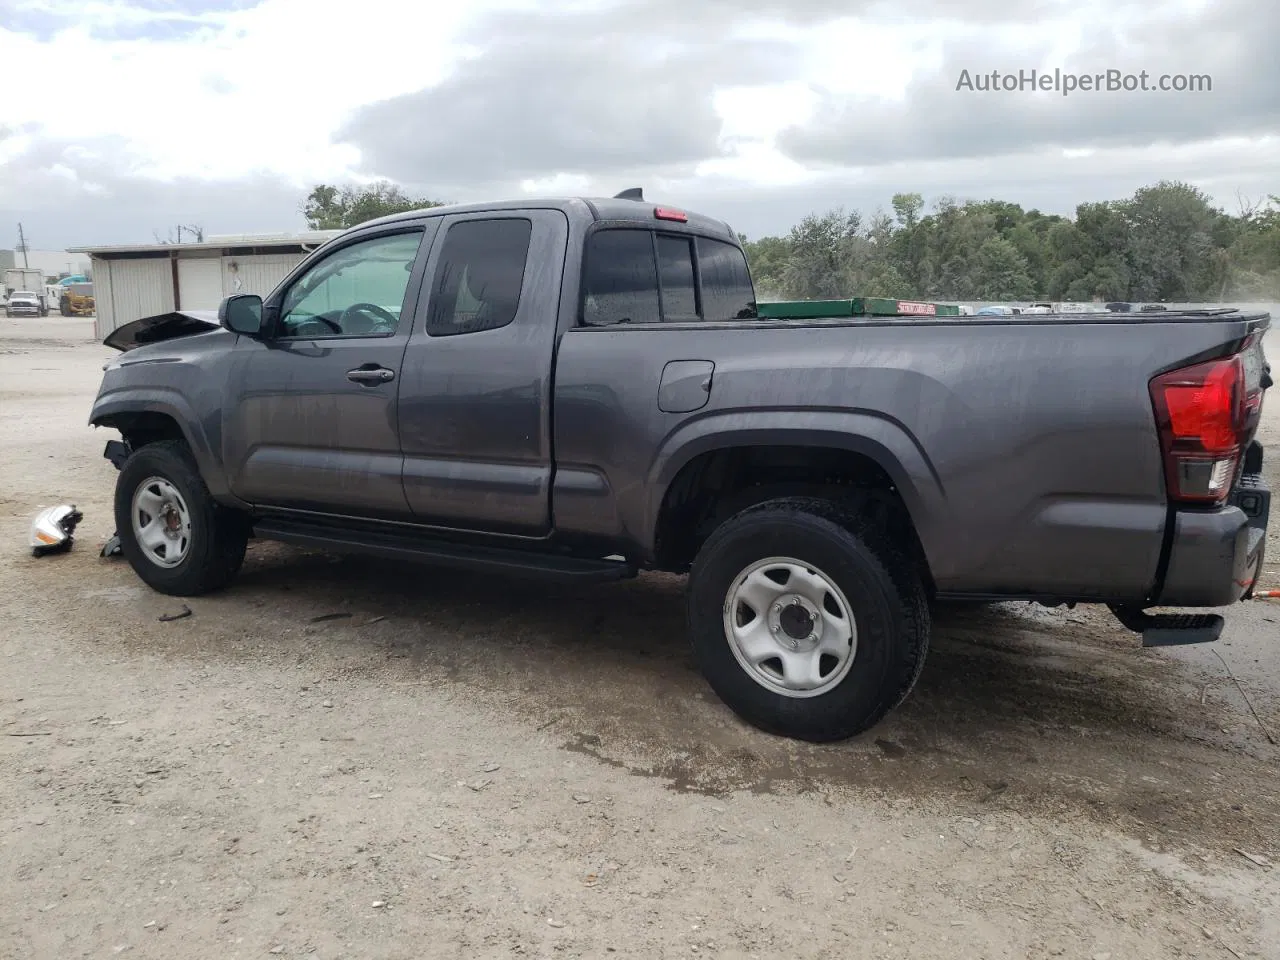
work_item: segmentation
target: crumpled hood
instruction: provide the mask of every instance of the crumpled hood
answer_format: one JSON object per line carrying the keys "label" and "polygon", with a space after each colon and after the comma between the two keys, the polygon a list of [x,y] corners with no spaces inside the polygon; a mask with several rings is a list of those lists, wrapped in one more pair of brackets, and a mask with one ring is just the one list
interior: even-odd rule
{"label": "crumpled hood", "polygon": [[140,319],[124,325],[111,332],[103,341],[104,345],[122,351],[127,351],[140,346],[211,331],[220,327],[216,311],[202,310],[176,311]]}

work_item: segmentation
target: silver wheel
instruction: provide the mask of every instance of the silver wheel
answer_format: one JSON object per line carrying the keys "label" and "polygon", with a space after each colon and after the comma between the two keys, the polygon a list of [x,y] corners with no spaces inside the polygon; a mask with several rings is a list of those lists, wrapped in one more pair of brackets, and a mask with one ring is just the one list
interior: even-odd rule
{"label": "silver wheel", "polygon": [[133,533],[143,555],[152,563],[163,568],[170,568],[180,564],[189,552],[191,537],[191,516],[185,501],[175,486],[166,479],[152,476],[139,485],[133,494],[131,516]]}
{"label": "silver wheel", "polygon": [[848,599],[829,577],[809,564],[788,557],[771,557],[751,564],[736,577],[726,595],[723,614],[725,636],[736,659],[750,677],[765,688],[785,696],[799,698],[819,696],[835,688],[847,675],[856,656],[856,625]]}

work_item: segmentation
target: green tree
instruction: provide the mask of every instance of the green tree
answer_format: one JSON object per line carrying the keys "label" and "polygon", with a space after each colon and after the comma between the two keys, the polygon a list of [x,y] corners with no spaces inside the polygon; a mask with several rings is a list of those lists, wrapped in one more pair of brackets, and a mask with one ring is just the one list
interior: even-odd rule
{"label": "green tree", "polygon": [[1012,242],[1001,237],[990,237],[977,251],[973,281],[974,290],[982,292],[981,299],[1004,300],[1030,300],[1035,294],[1034,284],[1029,273],[1027,261]]}
{"label": "green tree", "polygon": [[341,187],[325,184],[316,185],[307,197],[302,209],[308,227],[314,230],[345,229],[386,215],[441,206],[442,202],[407,196],[400,187],[387,181],[380,181],[363,187]]}
{"label": "green tree", "polygon": [[919,216],[924,204],[923,196],[918,193],[898,193],[893,195],[891,203],[895,212],[897,223],[905,229],[912,229],[919,220]]}
{"label": "green tree", "polygon": [[788,235],[744,243],[761,299],[882,296],[935,300],[1173,300],[1280,299],[1280,197],[1272,196],[1267,203],[1244,204],[1236,217],[1215,208],[1203,192],[1186,183],[1162,182],[1140,189],[1126,200],[1080,203],[1073,218],[1049,215],[996,199],[963,202],[946,196],[934,199],[927,214],[921,193],[895,193],[891,215],[878,212],[867,219],[838,209],[804,218]]}
{"label": "green tree", "polygon": [[1221,215],[1201,190],[1186,183],[1164,181],[1138,190],[1131,199],[1119,206],[1128,234],[1127,251],[1131,271],[1130,294],[1135,300],[1187,300],[1215,292],[1221,278],[1215,270],[1211,253],[1214,247],[1213,235]]}
{"label": "green tree", "polygon": [[857,239],[862,220],[857,213],[847,214],[840,208],[821,215],[809,215],[793,228],[788,238],[791,252],[782,275],[783,290],[790,296],[809,299],[833,299],[847,296],[844,275],[851,244]]}

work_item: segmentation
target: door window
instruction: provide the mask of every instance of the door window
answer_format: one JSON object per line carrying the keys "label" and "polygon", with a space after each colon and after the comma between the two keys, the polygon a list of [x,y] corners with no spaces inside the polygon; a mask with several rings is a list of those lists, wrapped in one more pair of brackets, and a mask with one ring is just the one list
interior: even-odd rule
{"label": "door window", "polygon": [[282,305],[280,321],[282,338],[382,337],[394,334],[398,327],[409,279],[422,238],[421,230],[410,233],[378,237],[342,248],[313,266],[289,288]]}
{"label": "door window", "polygon": [[432,288],[430,313],[427,322],[427,334],[436,337],[472,333],[504,327],[515,319],[520,299],[532,233],[532,222],[522,217],[465,221],[453,224],[446,234]]}

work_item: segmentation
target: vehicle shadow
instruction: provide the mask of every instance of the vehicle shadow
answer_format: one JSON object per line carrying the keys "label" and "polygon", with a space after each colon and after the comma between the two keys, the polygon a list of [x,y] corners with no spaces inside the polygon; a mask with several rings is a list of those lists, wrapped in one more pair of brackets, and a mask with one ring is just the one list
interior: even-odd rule
{"label": "vehicle shadow", "polygon": [[[1130,817],[1150,829],[1189,835],[1229,791],[1222,781],[1199,792],[1170,772],[1183,766],[1199,775],[1211,759],[1217,770],[1225,770],[1219,708],[1202,702],[1202,690],[1179,666],[1139,647],[1137,638],[1103,619],[1049,611],[1032,617],[1019,605],[940,607],[935,615],[934,640],[924,672],[912,696],[869,733],[841,743],[816,746],[767,735],[738,720],[716,697],[696,670],[685,634],[683,578],[654,575],[616,584],[569,586],[476,575],[255,544],[238,584],[218,605],[245,599],[265,613],[286,604],[300,623],[306,643],[348,644],[369,675],[438,684],[528,723],[568,748],[680,789],[711,793],[865,789],[947,809],[998,804],[1059,814],[1073,809],[1099,819]],[[352,616],[311,625],[311,619],[336,611]],[[1247,790],[1248,770],[1240,771],[1240,789]]]}

